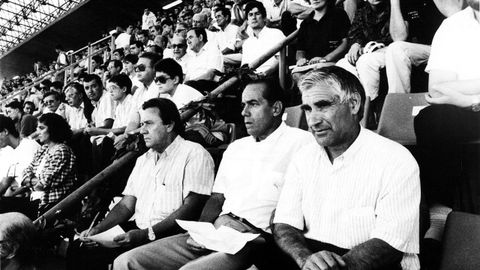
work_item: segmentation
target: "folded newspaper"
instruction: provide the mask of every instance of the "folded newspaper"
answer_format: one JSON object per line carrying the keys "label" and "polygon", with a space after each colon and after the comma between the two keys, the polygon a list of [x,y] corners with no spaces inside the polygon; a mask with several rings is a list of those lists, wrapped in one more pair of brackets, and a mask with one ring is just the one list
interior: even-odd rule
{"label": "folded newspaper", "polygon": [[186,230],[193,239],[198,243],[204,246],[208,249],[229,254],[235,254],[243,248],[246,244],[248,242],[258,237],[260,234],[247,233],[243,233],[226,226],[220,226],[217,230],[212,223],[204,222],[196,222],[192,221],[176,220],[180,227]]}
{"label": "folded newspaper", "polygon": [[331,66],[335,64],[334,62],[324,62],[320,63],[312,64],[301,66],[299,66],[293,65],[288,68],[291,70],[291,73],[297,73],[309,71],[315,69],[317,69],[328,66]]}

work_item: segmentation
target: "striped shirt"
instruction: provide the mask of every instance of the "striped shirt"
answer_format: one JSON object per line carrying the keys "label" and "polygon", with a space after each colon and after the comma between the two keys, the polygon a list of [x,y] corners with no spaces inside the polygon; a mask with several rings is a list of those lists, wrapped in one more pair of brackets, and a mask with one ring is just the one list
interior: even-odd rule
{"label": "striped shirt", "polygon": [[405,253],[402,265],[405,269],[418,269],[418,258],[414,254],[419,252],[419,214],[420,192],[419,169],[415,160],[407,150],[399,145],[368,130],[362,128],[359,135],[349,148],[331,163],[324,148],[315,143],[302,148],[294,158],[286,175],[286,182],[277,207],[274,222],[288,224],[305,232],[305,237],[337,246],[346,249],[350,249],[372,238],[381,239],[396,249]]}
{"label": "striped shirt", "polygon": [[284,175],[294,153],[302,146],[314,141],[313,136],[308,132],[295,128],[288,127],[283,122],[278,128],[264,140],[258,142],[251,136],[237,140],[228,147],[223,156],[214,185],[213,192],[223,194],[225,198],[222,210],[222,214],[232,213],[246,219],[255,226],[269,232],[269,223],[271,215],[277,204],[284,181]]}
{"label": "striped shirt", "polygon": [[143,229],[153,225],[163,220],[176,210],[183,204],[184,200],[190,192],[206,195],[210,195],[213,184],[214,172],[214,165],[213,160],[210,155],[203,147],[198,144],[185,140],[178,135],[173,142],[167,147],[163,153],[159,153],[151,149],[146,153],[137,159],[135,166],[129,178],[123,194],[136,197],[135,214],[134,218],[138,227]]}

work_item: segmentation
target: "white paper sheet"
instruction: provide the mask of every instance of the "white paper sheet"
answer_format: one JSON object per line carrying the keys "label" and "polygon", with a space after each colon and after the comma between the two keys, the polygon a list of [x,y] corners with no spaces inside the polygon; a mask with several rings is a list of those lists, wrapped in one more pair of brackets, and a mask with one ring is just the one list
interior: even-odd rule
{"label": "white paper sheet", "polygon": [[117,243],[113,241],[114,237],[115,237],[126,232],[119,226],[118,225],[108,230],[98,234],[91,236],[85,238],[96,242],[102,246],[111,248],[113,247],[117,247],[121,246]]}
{"label": "white paper sheet", "polygon": [[413,106],[412,109],[412,116],[417,116],[421,110],[422,110],[427,107],[428,107],[428,105],[425,105],[421,106]]}
{"label": "white paper sheet", "polygon": [[260,234],[248,233],[241,233],[229,227],[222,226],[216,230],[212,223],[176,220],[180,227],[186,230],[195,241],[208,249],[229,254],[235,254],[243,248],[246,244],[248,242],[258,237]]}

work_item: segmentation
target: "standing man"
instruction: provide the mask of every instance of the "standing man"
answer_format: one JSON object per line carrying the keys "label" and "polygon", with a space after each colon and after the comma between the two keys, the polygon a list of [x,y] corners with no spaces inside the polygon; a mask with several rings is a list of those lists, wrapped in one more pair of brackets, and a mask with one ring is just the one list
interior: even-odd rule
{"label": "standing man", "polygon": [[142,30],[147,30],[152,26],[154,26],[156,21],[156,17],[153,12],[152,12],[147,8],[146,8],[142,16]]}
{"label": "standing man", "polygon": [[248,244],[235,255],[231,255],[219,252],[212,252],[194,241],[188,234],[180,234],[157,241],[130,251],[117,258],[114,263],[114,269],[118,270],[129,269],[180,269],[211,270],[246,269],[254,263],[256,256],[274,247],[273,239],[270,234],[269,222],[278,200],[283,185],[284,173],[294,153],[301,147],[310,143],[313,139],[311,135],[302,130],[289,127],[282,123],[283,107],[283,95],[277,82],[263,80],[251,82],[247,85],[242,95],[242,103],[244,107],[242,113],[249,136],[238,140],[230,144],[223,156],[216,178],[212,196],[208,201],[199,220],[214,223],[215,227],[227,226],[241,232],[262,233],[260,237]]}
{"label": "standing man", "polygon": [[316,141],[298,151],[297,155],[293,158],[285,177],[285,184],[276,211],[274,221],[274,237],[280,248],[296,262],[299,269],[419,269],[419,222],[420,187],[418,166],[412,155],[403,147],[360,126],[365,98],[365,93],[358,79],[353,75],[341,68],[333,66],[307,73],[299,84],[302,95],[303,109],[306,113],[307,121]]}

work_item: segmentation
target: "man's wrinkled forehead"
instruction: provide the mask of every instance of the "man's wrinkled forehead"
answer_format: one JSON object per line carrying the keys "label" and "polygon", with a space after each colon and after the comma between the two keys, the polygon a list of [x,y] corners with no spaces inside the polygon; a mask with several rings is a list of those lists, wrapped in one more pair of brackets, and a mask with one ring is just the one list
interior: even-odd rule
{"label": "man's wrinkled forehead", "polygon": [[315,85],[308,88],[302,90],[302,103],[307,104],[311,104],[315,103],[319,101],[334,101],[339,99],[340,98],[340,94],[338,90],[332,86],[325,83],[320,83]]}

